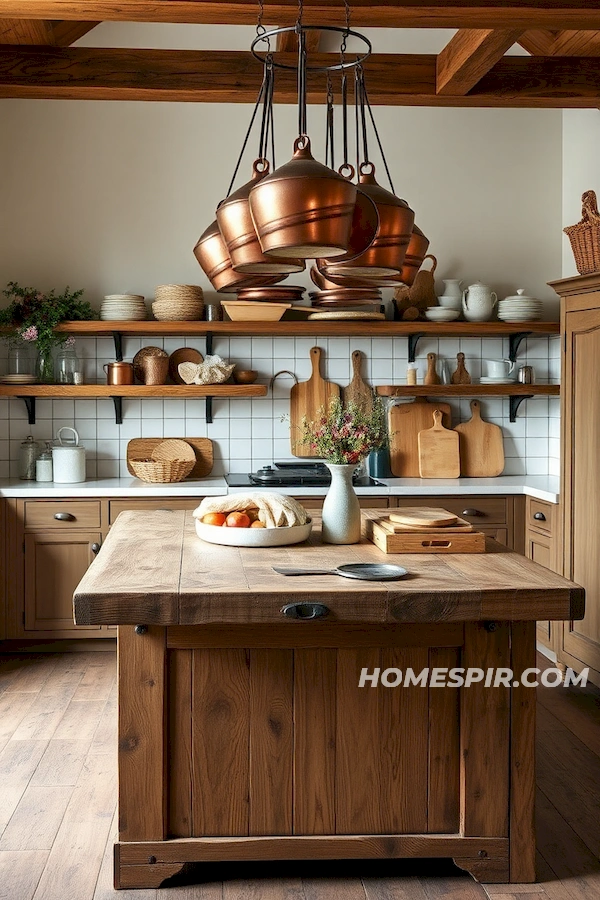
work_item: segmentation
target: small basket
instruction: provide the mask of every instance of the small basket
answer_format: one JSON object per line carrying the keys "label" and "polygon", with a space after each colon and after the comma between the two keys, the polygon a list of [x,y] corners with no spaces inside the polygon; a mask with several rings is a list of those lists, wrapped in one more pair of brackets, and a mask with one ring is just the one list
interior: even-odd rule
{"label": "small basket", "polygon": [[576,224],[563,229],[564,233],[569,237],[577,269],[580,275],[585,275],[600,271],[600,214],[598,210],[595,191],[589,190],[582,195],[582,220]]}
{"label": "small basket", "polygon": [[173,483],[181,481],[190,474],[195,464],[195,460],[181,460],[177,459],[165,460],[131,459],[130,464],[135,474],[140,480],[150,483]]}

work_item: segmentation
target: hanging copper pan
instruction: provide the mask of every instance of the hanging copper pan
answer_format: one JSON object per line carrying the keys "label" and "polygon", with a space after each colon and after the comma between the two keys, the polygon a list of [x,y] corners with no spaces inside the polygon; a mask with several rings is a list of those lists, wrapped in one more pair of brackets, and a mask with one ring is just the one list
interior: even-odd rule
{"label": "hanging copper pan", "polygon": [[345,254],[348,248],[357,191],[356,185],[314,159],[310,152],[310,140],[305,134],[295,140],[293,159],[257,183],[250,192],[249,200],[251,213],[263,252],[270,257],[314,258],[318,256],[336,257]]}
{"label": "hanging copper pan", "polygon": [[265,159],[256,159],[253,164],[252,179],[220,203],[217,209],[216,216],[219,227],[227,246],[233,268],[237,272],[248,274],[284,274],[302,272],[305,267],[304,260],[281,257],[277,259],[264,256],[252,220],[248,199],[250,192],[254,186],[269,174],[269,162]]}
{"label": "hanging copper pan", "polygon": [[428,239],[415,223],[413,227],[412,235],[407,248],[403,266],[401,272],[400,277],[403,283],[410,287],[413,283],[426,255],[430,243]]}
{"label": "hanging copper pan", "polygon": [[196,258],[215,290],[221,292],[231,292],[244,287],[250,287],[277,283],[285,278],[285,274],[270,276],[250,276],[233,270],[227,247],[219,229],[218,223],[214,221],[200,237],[193,251]]}
{"label": "hanging copper pan", "polygon": [[[356,199],[353,212],[351,229],[347,252],[335,258],[335,264],[353,259],[364,253],[373,243],[377,235],[379,227],[379,214],[377,206],[371,197],[359,187],[357,187]],[[354,168],[350,163],[345,163],[339,168],[338,173],[351,181],[356,173]]]}
{"label": "hanging copper pan", "polygon": [[317,262],[318,268],[326,274],[356,276],[360,277],[393,276],[400,273],[413,228],[414,214],[406,202],[380,186],[375,179],[375,169],[372,163],[366,162],[360,165],[359,189],[369,196],[377,207],[379,215],[379,228],[375,239],[366,251],[353,259],[342,263],[335,259],[322,259]]}

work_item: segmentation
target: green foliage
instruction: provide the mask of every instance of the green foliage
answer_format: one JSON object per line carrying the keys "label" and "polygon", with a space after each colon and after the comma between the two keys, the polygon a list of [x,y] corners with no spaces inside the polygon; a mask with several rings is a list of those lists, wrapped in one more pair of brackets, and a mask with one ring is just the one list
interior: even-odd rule
{"label": "green foliage", "polygon": [[336,464],[357,464],[371,452],[384,446],[387,440],[385,404],[381,398],[375,396],[372,412],[366,413],[363,407],[351,401],[345,407],[339,398],[333,399],[328,408],[320,407],[316,421],[302,420],[303,437],[300,442],[309,446],[314,455],[328,462]]}
{"label": "green foliage", "polygon": [[55,328],[64,321],[90,320],[95,318],[95,314],[89,303],[81,299],[84,290],[71,292],[68,285],[60,295],[54,289],[45,294],[32,288],[24,288],[15,282],[10,282],[2,293],[11,301],[5,309],[0,310],[0,327],[10,328],[9,340],[23,340],[36,343],[38,350],[47,350],[55,345],[62,344],[68,339],[67,335],[55,333]]}

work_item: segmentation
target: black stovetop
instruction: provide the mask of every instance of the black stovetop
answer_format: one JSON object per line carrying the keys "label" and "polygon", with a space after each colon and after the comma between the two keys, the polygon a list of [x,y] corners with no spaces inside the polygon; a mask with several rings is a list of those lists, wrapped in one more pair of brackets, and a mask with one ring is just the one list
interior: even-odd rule
{"label": "black stovetop", "polygon": [[[328,486],[331,481],[330,472],[324,464],[319,462],[297,462],[276,462],[271,466],[266,466],[253,473],[231,473],[225,476],[228,485],[232,487],[273,487]],[[354,475],[353,484],[358,487],[380,486],[381,483],[367,475]]]}

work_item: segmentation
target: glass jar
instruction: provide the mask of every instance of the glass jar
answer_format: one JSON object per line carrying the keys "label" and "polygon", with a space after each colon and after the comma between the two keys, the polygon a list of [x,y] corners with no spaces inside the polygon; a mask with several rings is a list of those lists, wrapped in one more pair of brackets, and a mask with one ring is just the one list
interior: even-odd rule
{"label": "glass jar", "polygon": [[46,446],[36,460],[36,481],[41,482],[53,482],[53,467],[52,442],[46,440]]}
{"label": "glass jar", "polygon": [[10,347],[8,357],[8,374],[11,375],[33,376],[35,367],[33,358],[30,347],[23,341]]}
{"label": "glass jar", "polygon": [[76,384],[75,375],[81,371],[81,363],[74,348],[63,347],[56,353],[55,368],[55,380],[57,384]]}
{"label": "glass jar", "polygon": [[39,443],[35,441],[31,434],[20,444],[18,461],[19,465],[19,478],[22,480],[36,480],[36,462],[40,449]]}
{"label": "glass jar", "polygon": [[54,383],[54,363],[52,349],[48,347],[38,348],[38,354],[36,362],[36,377],[40,383],[50,384]]}

